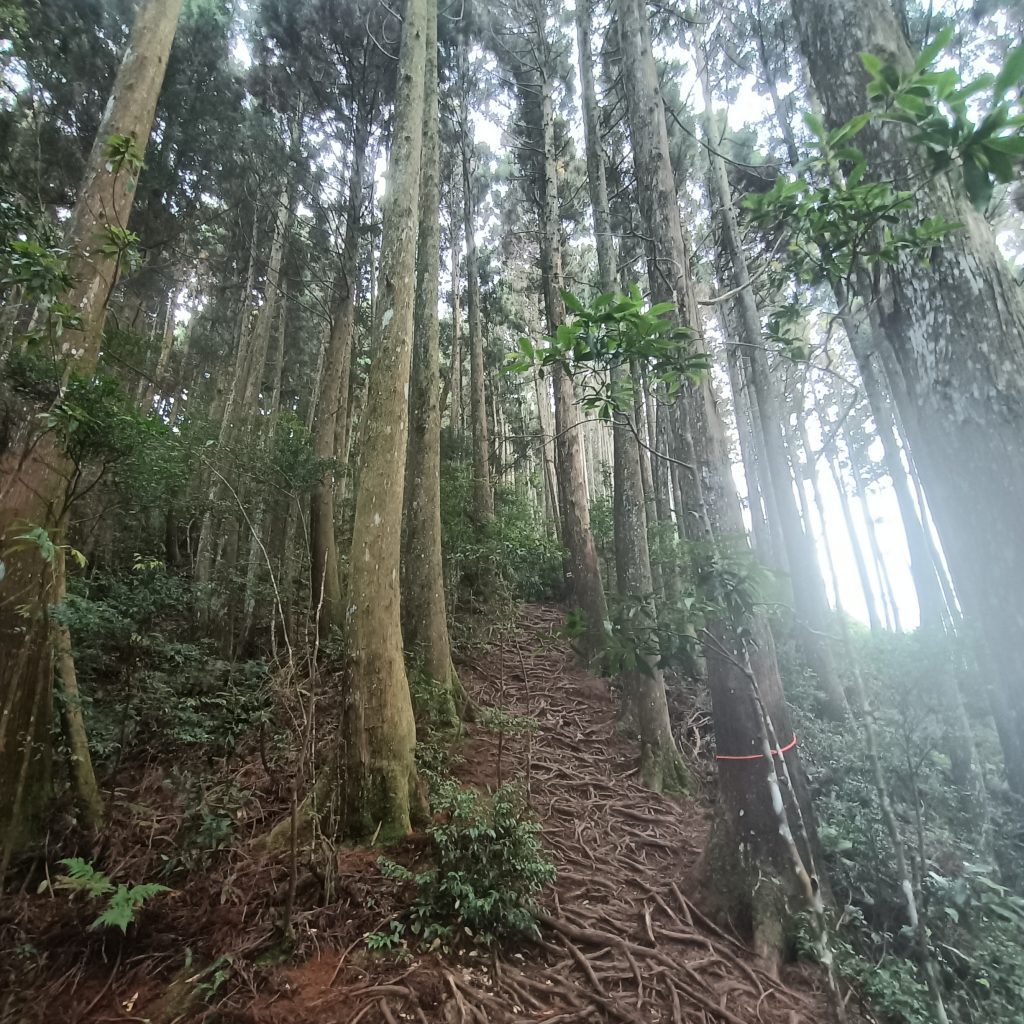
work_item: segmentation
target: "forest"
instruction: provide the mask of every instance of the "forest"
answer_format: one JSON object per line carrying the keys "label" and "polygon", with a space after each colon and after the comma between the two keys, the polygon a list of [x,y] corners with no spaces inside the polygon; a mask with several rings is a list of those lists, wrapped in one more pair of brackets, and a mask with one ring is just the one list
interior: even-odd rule
{"label": "forest", "polygon": [[0,1023],[458,1024],[1020,1024],[1024,1011],[1024,6],[1020,0],[174,0],[0,0]]}

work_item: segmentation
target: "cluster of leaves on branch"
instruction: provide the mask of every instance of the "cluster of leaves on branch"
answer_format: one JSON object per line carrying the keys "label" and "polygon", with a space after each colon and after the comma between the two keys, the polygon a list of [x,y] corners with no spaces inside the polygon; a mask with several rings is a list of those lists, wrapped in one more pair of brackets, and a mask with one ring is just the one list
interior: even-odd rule
{"label": "cluster of leaves on branch", "polygon": [[[1020,86],[1024,76],[1024,44],[1011,49],[997,74],[986,73],[966,84],[954,69],[934,70],[932,64],[954,37],[953,25],[943,27],[917,57],[911,70],[904,72],[867,52],[860,57],[871,78],[866,91],[873,108],[868,116],[909,125],[913,140],[925,149],[933,172],[959,167],[964,188],[976,207],[984,210],[992,196],[995,185],[1015,181],[1024,151],[1024,112],[1020,105]],[[972,110],[972,103],[983,97],[987,107],[976,122]]]}
{"label": "cluster of leaves on branch", "polygon": [[[879,263],[893,264],[910,255],[926,260],[933,247],[959,225],[939,217],[913,218],[917,189],[927,181],[895,182],[879,177],[879,169],[856,144],[857,137],[868,125],[904,124],[927,156],[930,175],[958,166],[967,195],[978,208],[985,209],[996,184],[1014,181],[1024,150],[1024,115],[1014,94],[1024,73],[1024,46],[1011,50],[998,76],[987,74],[965,84],[954,69],[934,70],[933,65],[952,37],[952,28],[945,29],[921,52],[912,68],[904,71],[867,52],[860,57],[871,78],[868,87],[870,110],[829,131],[815,113],[804,113],[804,121],[812,136],[810,153],[787,175],[780,176],[770,191],[747,195],[743,201],[755,224],[785,241],[785,255],[779,269],[805,283],[845,283],[857,268]],[[971,106],[983,93],[987,95],[987,111],[975,123]]]}
{"label": "cluster of leaves on branch", "polygon": [[509,372],[524,373],[536,366],[544,368],[558,366],[573,376],[581,386],[583,407],[607,421],[616,413],[632,407],[632,390],[609,383],[607,373],[643,360],[670,399],[675,397],[686,382],[698,379],[709,370],[709,357],[696,347],[694,330],[678,323],[675,307],[671,302],[647,306],[639,286],[634,283],[626,294],[602,293],[586,304],[570,291],[560,293],[572,320],[558,326],[555,335],[543,337],[545,347],[537,348],[529,337],[518,338],[519,352],[506,363]]}

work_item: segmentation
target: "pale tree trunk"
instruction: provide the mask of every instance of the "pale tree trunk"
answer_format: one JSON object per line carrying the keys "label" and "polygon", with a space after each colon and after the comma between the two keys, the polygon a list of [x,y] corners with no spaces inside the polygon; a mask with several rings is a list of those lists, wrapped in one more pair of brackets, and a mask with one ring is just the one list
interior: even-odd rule
{"label": "pale tree trunk", "polygon": [[[901,125],[869,125],[856,139],[875,174],[894,177],[897,187],[914,187],[915,210],[901,216],[910,224],[932,215],[962,226],[932,248],[927,268],[914,255],[881,269],[879,285],[869,291],[863,279],[855,283],[866,305],[877,307],[879,322],[908,393],[899,407],[964,612],[983,640],[1011,717],[1000,735],[1009,782],[1016,792],[1024,793],[1024,675],[1019,654],[1024,642],[1024,455],[1019,435],[1024,407],[1024,304],[989,227],[947,177],[934,178],[922,188],[915,184],[928,173],[925,157]],[[908,68],[913,59],[887,0],[793,0],[793,8],[812,79],[822,100],[829,126],[839,125],[864,109],[867,75],[858,56],[864,50]]]}
{"label": "pale tree trunk", "polygon": [[547,377],[536,373],[534,377],[535,390],[538,409],[538,417],[541,439],[541,459],[543,479],[543,490],[548,521],[556,537],[560,539],[562,534],[554,449],[554,430],[550,388]]}
{"label": "pale tree trunk", "polygon": [[464,39],[459,45],[458,57],[461,82],[460,102],[461,152],[463,187],[463,214],[466,243],[466,269],[468,300],[468,319],[470,350],[470,413],[473,450],[473,502],[475,518],[480,522],[489,521],[494,515],[493,493],[491,486],[490,459],[485,387],[484,343],[481,322],[481,309],[476,240],[476,208],[472,166],[472,129],[468,111],[468,92],[467,43]]}
{"label": "pale tree trunk", "polygon": [[[800,804],[807,804],[806,788],[781,685],[771,635],[761,615],[755,612],[747,626],[757,639],[756,645],[746,645],[737,631],[741,625],[715,619],[704,634],[719,765],[721,803],[706,866],[705,879],[723,905],[751,921],[755,949],[766,958],[777,959],[795,928],[798,914],[811,911],[820,956],[829,963],[820,890],[813,878],[813,826]],[[641,210],[649,243],[649,276],[653,300],[675,302],[682,322],[695,330],[697,346],[703,345],[671,165],[664,108],[646,13],[634,0],[616,0],[623,80]],[[713,547],[717,537],[744,534],[721,421],[708,377],[687,395],[695,459],[692,499],[703,503],[700,527]],[[754,755],[755,760],[720,760]],[[770,754],[781,747],[789,747],[785,754]]]}
{"label": "pale tree trunk", "polygon": [[[450,275],[451,283],[452,335],[452,351],[448,386],[451,396],[451,408],[450,421],[454,434],[461,436],[465,427],[463,365],[464,360],[461,308],[461,271],[460,267],[461,237],[459,218],[456,211],[456,188],[453,180],[450,207],[451,261]],[[440,412],[444,414],[444,401]]]}
{"label": "pale tree trunk", "polygon": [[[273,545],[272,535],[276,524],[274,514],[277,498],[276,494],[264,492],[256,496],[255,508],[246,524],[249,535],[249,541],[242,621],[236,648],[244,653],[252,649],[261,603],[258,598],[258,586],[265,574],[269,575],[271,584],[278,587],[269,553]],[[264,403],[263,415],[258,422],[255,444],[262,457],[271,457],[280,404],[287,326],[288,291],[286,282],[281,282],[277,313],[277,327],[271,363],[273,383],[270,396]],[[275,620],[276,631],[277,608],[276,603],[272,607],[271,618]]]}
{"label": "pale tree trunk", "polygon": [[887,568],[880,547],[875,519],[870,504],[869,494],[863,479],[863,470],[853,445],[847,436],[847,446],[855,493],[863,522],[877,582],[888,629],[894,632],[902,632],[900,617]]}
{"label": "pale tree trunk", "polygon": [[439,399],[439,332],[438,309],[440,266],[440,211],[437,18],[429,18],[427,27],[421,175],[419,195],[420,215],[417,251],[414,352],[411,377],[409,439],[405,486],[405,531],[403,541],[401,606],[405,647],[414,657],[417,668],[433,681],[441,701],[433,702],[434,727],[457,730],[464,697],[452,662],[442,567],[440,468],[441,413]]}
{"label": "pale tree trunk", "polygon": [[660,563],[650,551],[651,525],[657,523],[657,511],[651,453],[649,449],[653,446],[654,434],[649,420],[645,377],[640,366],[636,362],[630,367],[634,383],[633,413],[639,441],[641,474],[645,506],[645,513],[652,578],[653,593],[660,602],[664,600],[664,586]]}
{"label": "pale tree trunk", "polygon": [[[239,306],[234,335],[234,366],[229,385],[223,390],[219,385],[210,413],[211,422],[219,422],[218,447],[225,445],[231,436],[234,423],[234,411],[237,407],[242,388],[253,334],[250,323],[252,294],[255,282],[257,254],[258,209],[252,221],[249,256],[246,276],[239,298]],[[215,505],[223,484],[212,472],[212,466],[204,465],[200,473],[200,491],[206,493],[206,508],[201,522],[193,560],[193,578],[197,583],[206,584],[210,582],[214,560],[214,540],[221,517]]]}
{"label": "pale tree trunk", "polygon": [[727,340],[727,363],[742,466],[747,490],[747,504],[751,520],[751,534],[754,551],[765,565],[772,565],[772,545],[766,513],[761,478],[763,471],[756,461],[752,436],[751,409],[749,386],[744,373],[744,362],[740,347],[731,340],[736,333],[728,315],[724,311],[721,317],[722,330]]}
{"label": "pale tree trunk", "polygon": [[[276,305],[286,236],[290,226],[291,201],[290,182],[286,182],[274,199],[273,231],[263,301],[251,330],[247,330],[249,293],[243,296],[239,339],[233,379],[226,400],[218,436],[218,450],[223,450],[245,432],[254,410],[262,381]],[[195,578],[199,583],[210,583],[217,556],[218,539],[223,543],[224,561],[229,565],[233,562],[237,546],[237,532],[234,509],[222,517],[218,506],[229,499],[236,500],[240,495],[231,495],[227,482],[214,471],[208,497],[208,507],[204,515],[197,544]],[[202,619],[208,621],[217,602],[210,600],[204,602]],[[249,283],[254,275],[254,256],[250,256]],[[253,227],[255,247],[256,218]]]}
{"label": "pale tree trunk", "polygon": [[[596,548],[590,525],[581,427],[577,419],[572,379],[557,365],[552,373],[555,395],[555,425],[561,488],[560,498],[565,544],[568,551],[573,598],[585,617],[587,656],[597,655],[604,646],[607,609]],[[540,100],[540,229],[541,271],[548,333],[553,334],[567,319],[561,293],[564,287],[562,268],[559,206],[550,59],[546,37],[546,9],[542,3],[536,12],[535,24]]]}
{"label": "pale tree trunk", "polygon": [[[837,615],[841,616],[845,614],[831,541],[827,529],[827,520],[824,501],[817,470],[817,457],[811,448],[807,434],[802,408],[795,417],[796,425],[796,437],[787,421],[786,425],[787,439],[793,464],[797,474],[798,485],[802,492],[804,488],[803,479],[809,480],[818,520],[822,547],[824,551],[835,601]],[[810,522],[810,516],[805,513],[805,522]],[[800,460],[801,450],[804,457],[803,465]]]}
{"label": "pale tree trunk", "polygon": [[[65,736],[69,747],[74,794],[80,823],[88,832],[96,832],[103,825],[104,811],[103,801],[92,763],[73,654],[71,637],[67,626],[58,623],[55,627],[56,675],[62,691],[60,704]],[[62,602],[66,594],[66,556],[62,548],[55,554],[54,585],[54,603]]]}
{"label": "pale tree trunk", "polygon": [[858,328],[852,316],[846,316],[843,321],[856,360],[877,433],[883,447],[884,461],[897,500],[910,558],[911,573],[918,601],[921,625],[937,629],[950,618],[929,541],[913,499],[908,474],[904,467],[895,431],[892,408],[875,364],[869,336]]}
{"label": "pale tree trunk", "polygon": [[[276,200],[273,234],[262,303],[254,326],[241,381],[234,381],[221,432],[226,444],[236,440],[256,448],[263,438],[264,423],[258,412],[273,329],[283,296],[281,272],[293,215],[293,184],[290,180],[285,182]],[[252,519],[261,517],[261,495],[256,495],[255,512],[247,520],[240,505],[248,497],[245,479],[237,482],[234,491],[223,476],[217,476],[217,501],[229,500],[230,511],[221,522],[219,531],[222,541],[218,565],[222,576],[231,571],[238,561],[240,544],[243,538],[253,542]],[[222,618],[222,649],[227,656],[232,651],[239,614],[238,593],[229,590],[226,602],[223,586],[204,609],[208,625],[213,619]],[[213,537],[208,530],[206,538],[206,551],[214,552]],[[201,533],[196,557],[203,561],[203,537]],[[213,518],[205,518],[203,526],[212,526]],[[208,563],[212,569],[216,556]]]}
{"label": "pale tree trunk", "polygon": [[172,284],[167,296],[160,349],[152,380],[144,390],[143,411],[147,412],[151,409],[159,388],[163,389],[166,384],[165,378],[173,349],[175,338],[175,321],[177,290],[177,284]]}
{"label": "pale tree trunk", "polygon": [[335,280],[332,322],[325,352],[323,377],[314,426],[314,450],[318,459],[335,460],[334,468],[318,481],[310,495],[310,572],[312,608],[320,634],[325,637],[331,630],[343,628],[345,615],[335,528],[335,510],[336,472],[343,453],[338,447],[339,422],[343,423],[348,414],[357,286],[359,237],[367,151],[371,121],[370,112],[363,110],[357,118],[352,150],[352,163],[346,209],[346,222],[342,253]]}
{"label": "pale tree trunk", "polygon": [[[657,620],[650,563],[639,444],[624,414],[616,414],[613,439],[615,491],[614,524],[617,575],[620,595],[634,606],[628,609],[641,624],[641,651],[647,663],[647,671],[629,670],[624,681],[640,734],[641,775],[648,786],[658,791],[680,792],[689,790],[693,783],[674,740],[659,654],[651,627]],[[593,70],[591,13],[588,3],[579,3],[575,9],[589,190],[594,221],[601,291],[606,293],[615,291],[616,257],[609,213],[605,166],[600,143],[599,116]],[[621,366],[613,371],[612,384],[622,386],[629,382],[629,372]]]}
{"label": "pale tree trunk", "polygon": [[833,721],[842,722],[849,716],[846,698],[837,673],[828,633],[831,615],[813,541],[802,525],[793,489],[791,473],[781,429],[782,419],[772,382],[761,329],[761,317],[752,288],[724,161],[717,148],[720,136],[712,106],[712,98],[706,55],[697,53],[701,64],[701,77],[712,184],[717,198],[723,238],[730,260],[738,310],[748,351],[753,386],[763,426],[768,470],[771,478],[779,517],[778,523],[787,551],[799,645],[821,691],[823,712]]}
{"label": "pale tree trunk", "polygon": [[385,842],[406,834],[422,802],[414,759],[416,730],[404,660],[400,618],[399,574],[415,288],[425,76],[427,24],[438,15],[433,0],[409,0],[404,13],[387,187],[384,195],[379,285],[371,339],[372,355],[361,440],[361,464],[353,527],[347,606],[347,686],[340,730],[331,832],[360,840],[374,835]]}
{"label": "pale tree trunk", "polygon": [[863,547],[857,532],[846,482],[837,452],[834,447],[825,454],[837,493],[849,544],[854,561],[867,612],[870,629],[874,632],[882,631],[883,626]]}
{"label": "pale tree trunk", "polygon": [[[53,432],[32,437],[42,409],[31,409],[0,461],[0,553],[4,567],[0,609],[0,880],[12,854],[37,835],[49,791],[53,670],[49,605],[63,586],[57,565],[46,561],[38,544],[17,541],[28,525],[43,527],[59,544],[73,471]],[[108,299],[116,282],[122,259],[92,246],[110,227],[126,228],[136,192],[138,168],[135,160],[112,160],[108,148],[113,137],[130,139],[137,159],[144,155],[183,0],[146,0],[139,9],[88,162],[75,207],[65,235],[72,289],[62,299],[81,317],[78,328],[66,328],[60,338],[60,354],[65,360],[65,384],[72,372],[89,378],[98,362]]]}

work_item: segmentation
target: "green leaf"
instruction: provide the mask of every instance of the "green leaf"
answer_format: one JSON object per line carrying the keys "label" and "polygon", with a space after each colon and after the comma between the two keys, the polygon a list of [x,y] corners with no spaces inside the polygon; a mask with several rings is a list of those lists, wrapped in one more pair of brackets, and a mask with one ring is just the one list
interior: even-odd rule
{"label": "green leaf", "polygon": [[966,191],[974,207],[979,210],[985,210],[992,196],[994,185],[987,171],[983,168],[973,159],[965,158],[963,164],[963,178]]}
{"label": "green leaf", "polygon": [[955,29],[952,24],[946,24],[922,50],[916,59],[914,67],[915,71],[921,71],[932,63],[941,51],[948,47],[953,38]]}
{"label": "green leaf", "polygon": [[853,137],[861,131],[871,119],[871,114],[866,113],[854,117],[845,124],[834,130],[829,137],[829,142],[833,147],[838,146],[844,141]]}
{"label": "green leaf", "polygon": [[805,124],[815,137],[819,139],[824,139],[826,135],[822,119],[813,113],[808,111],[803,114],[803,119]]}
{"label": "green leaf", "polygon": [[879,57],[867,51],[859,53],[860,59],[864,67],[873,77],[878,76],[882,69],[883,63]]}
{"label": "green leaf", "polygon": [[1000,71],[996,77],[993,87],[994,97],[998,100],[1002,99],[1009,90],[1020,85],[1024,79],[1024,43],[1016,47],[1009,52]]}
{"label": "green leaf", "polygon": [[581,301],[572,293],[567,290],[562,290],[561,295],[562,299],[567,309],[573,313],[579,315],[585,313],[585,308]]}

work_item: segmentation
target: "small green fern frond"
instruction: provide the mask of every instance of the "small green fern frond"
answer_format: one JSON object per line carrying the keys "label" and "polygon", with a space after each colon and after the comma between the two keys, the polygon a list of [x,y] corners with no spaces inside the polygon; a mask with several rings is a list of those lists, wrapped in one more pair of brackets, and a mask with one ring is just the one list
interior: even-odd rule
{"label": "small green fern frond", "polygon": [[134,922],[136,911],[148,898],[170,890],[166,886],[156,883],[146,883],[130,887],[120,883],[108,902],[106,908],[89,926],[90,930],[102,927],[117,927],[126,935],[128,925]]}
{"label": "small green fern frond", "polygon": [[108,877],[102,872],[96,870],[91,863],[81,858],[67,858],[59,861],[67,870],[67,874],[59,877],[56,882],[56,887],[74,892],[84,892],[90,899],[112,892],[114,888]]}

